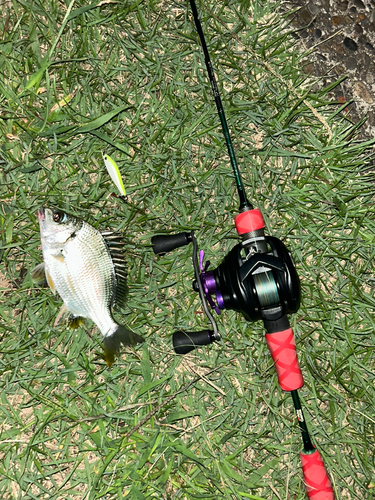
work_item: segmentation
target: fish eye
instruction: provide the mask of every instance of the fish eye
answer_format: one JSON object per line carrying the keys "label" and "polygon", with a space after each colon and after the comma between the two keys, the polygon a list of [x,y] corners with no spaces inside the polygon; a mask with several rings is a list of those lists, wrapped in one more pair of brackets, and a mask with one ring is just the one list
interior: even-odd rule
{"label": "fish eye", "polygon": [[59,223],[61,223],[65,221],[66,220],[66,216],[63,212],[57,211],[55,211],[52,216],[54,222]]}

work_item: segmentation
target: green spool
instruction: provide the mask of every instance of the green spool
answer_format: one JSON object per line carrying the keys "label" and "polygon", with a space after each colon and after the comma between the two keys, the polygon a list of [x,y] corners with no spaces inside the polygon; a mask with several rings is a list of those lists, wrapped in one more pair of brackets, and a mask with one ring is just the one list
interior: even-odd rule
{"label": "green spool", "polygon": [[261,307],[269,307],[280,303],[277,287],[272,273],[273,272],[263,272],[258,274],[254,274],[253,277],[259,301]]}

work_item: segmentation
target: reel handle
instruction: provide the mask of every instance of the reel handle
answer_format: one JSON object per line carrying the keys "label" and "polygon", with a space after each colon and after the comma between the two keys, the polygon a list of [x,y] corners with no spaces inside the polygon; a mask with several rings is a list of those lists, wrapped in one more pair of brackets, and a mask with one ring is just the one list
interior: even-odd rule
{"label": "reel handle", "polygon": [[214,334],[214,330],[201,330],[203,331],[194,332],[176,331],[173,335],[173,346],[176,354],[186,354],[190,352],[199,346],[208,345],[215,341]]}
{"label": "reel handle", "polygon": [[192,240],[191,233],[182,232],[177,234],[169,235],[156,235],[151,238],[151,242],[153,246],[153,250],[155,254],[160,254],[169,252],[175,249],[189,244]]}

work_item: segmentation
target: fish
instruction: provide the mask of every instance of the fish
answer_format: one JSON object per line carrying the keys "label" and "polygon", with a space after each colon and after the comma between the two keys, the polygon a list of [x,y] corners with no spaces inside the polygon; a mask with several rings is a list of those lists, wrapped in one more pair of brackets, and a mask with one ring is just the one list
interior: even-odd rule
{"label": "fish", "polygon": [[117,306],[121,307],[125,301],[127,292],[126,277],[122,236],[115,232],[98,230],[85,221],[56,208],[43,207],[37,210],[43,256],[43,262],[35,267],[31,272],[32,279],[39,284],[47,283],[54,294],[58,293],[64,302],[54,322],[54,328],[62,321],[66,322],[68,328],[77,328],[86,319],[93,321],[99,329],[103,337],[104,357],[108,366],[111,367],[120,350],[121,345],[134,345],[144,341],[143,337],[116,322],[111,311]]}

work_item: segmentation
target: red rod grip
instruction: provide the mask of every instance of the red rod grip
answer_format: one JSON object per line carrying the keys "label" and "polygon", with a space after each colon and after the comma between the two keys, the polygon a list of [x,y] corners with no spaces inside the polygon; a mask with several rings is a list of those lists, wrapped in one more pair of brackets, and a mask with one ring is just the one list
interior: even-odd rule
{"label": "red rod grip", "polygon": [[300,453],[305,484],[307,492],[308,498],[314,500],[335,500],[335,497],[332,486],[324,466],[323,460],[318,450],[316,450],[311,454],[306,454]]}
{"label": "red rod grip", "polygon": [[293,330],[290,328],[283,331],[272,333],[268,333],[265,335],[266,341],[274,362],[280,386],[284,391],[291,391],[296,390],[302,387],[304,383],[302,373],[298,361]]}
{"label": "red rod grip", "polygon": [[264,220],[261,211],[258,209],[253,209],[245,212],[239,213],[235,218],[235,224],[238,235],[242,235],[243,234],[252,232],[264,228],[265,226]]}

